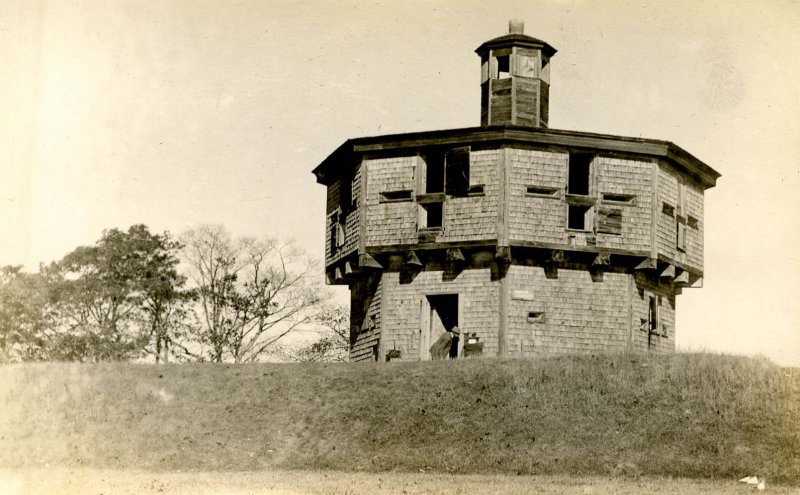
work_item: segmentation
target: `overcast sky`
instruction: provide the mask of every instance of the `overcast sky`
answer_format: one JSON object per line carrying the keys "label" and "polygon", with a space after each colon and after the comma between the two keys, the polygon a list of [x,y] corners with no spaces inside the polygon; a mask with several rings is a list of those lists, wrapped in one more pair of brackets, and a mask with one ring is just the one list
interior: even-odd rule
{"label": "overcast sky", "polygon": [[509,18],[525,20],[527,34],[543,39],[559,50],[551,62],[550,128],[672,140],[723,174],[717,187],[706,192],[704,288],[685,291],[678,299],[677,341],[679,348],[766,355],[780,363],[800,365],[800,264],[797,253],[800,201],[800,34],[800,3],[787,1],[740,2],[493,1],[345,1],[186,1],[142,0],[129,2],[1,0],[0,11],[0,264],[22,264],[34,271],[39,262],[57,260],[79,245],[95,243],[103,229],[145,222],[153,231],[178,233],[201,222],[222,223],[237,234],[296,238],[314,257],[323,255],[324,191],[309,171],[349,137],[475,126],[479,124],[479,60],[473,50],[484,41],[507,33]]}

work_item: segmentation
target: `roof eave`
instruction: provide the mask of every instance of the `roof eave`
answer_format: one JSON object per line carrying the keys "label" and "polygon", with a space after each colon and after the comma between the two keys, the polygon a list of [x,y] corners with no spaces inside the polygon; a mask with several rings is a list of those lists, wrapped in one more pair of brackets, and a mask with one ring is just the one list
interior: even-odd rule
{"label": "roof eave", "polygon": [[648,139],[588,133],[575,131],[533,129],[516,126],[494,126],[490,127],[476,127],[358,138],[348,140],[327,157],[313,172],[317,177],[317,183],[328,184],[336,179],[330,175],[336,165],[355,153],[374,153],[383,151],[419,148],[429,146],[443,146],[470,143],[502,142],[507,141],[576,148],[637,154],[666,159],[696,178],[706,189],[716,186],[716,181],[721,175],[703,162],[671,142]]}
{"label": "roof eave", "polygon": [[330,173],[337,163],[341,162],[343,158],[350,156],[353,152],[353,143],[354,139],[348,139],[330,154],[316,167],[312,171],[316,178],[317,183],[327,185],[329,185],[337,179],[336,177],[331,177]]}

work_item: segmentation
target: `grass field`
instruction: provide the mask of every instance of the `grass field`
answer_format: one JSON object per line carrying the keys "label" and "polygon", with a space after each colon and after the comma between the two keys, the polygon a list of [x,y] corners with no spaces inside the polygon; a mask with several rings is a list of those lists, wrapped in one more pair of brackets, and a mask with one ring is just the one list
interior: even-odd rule
{"label": "grass field", "polygon": [[698,354],[661,356],[612,355],[520,360],[472,360],[424,363],[283,365],[279,364],[223,365],[44,364],[0,367],[0,466],[22,472],[44,468],[140,470],[160,476],[181,476],[176,471],[224,472],[304,469],[313,474],[336,471],[386,473],[501,475],[552,475],[565,477],[610,476],[634,481],[641,476],[735,480],[746,475],[764,476],[772,484],[800,483],[800,372],[761,360]]}

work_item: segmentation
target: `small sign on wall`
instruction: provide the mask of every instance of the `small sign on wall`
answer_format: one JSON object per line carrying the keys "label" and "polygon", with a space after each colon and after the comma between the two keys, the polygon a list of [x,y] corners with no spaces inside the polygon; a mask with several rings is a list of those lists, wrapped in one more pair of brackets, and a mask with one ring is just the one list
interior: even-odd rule
{"label": "small sign on wall", "polygon": [[532,291],[524,290],[512,290],[512,299],[515,300],[534,301],[534,295]]}

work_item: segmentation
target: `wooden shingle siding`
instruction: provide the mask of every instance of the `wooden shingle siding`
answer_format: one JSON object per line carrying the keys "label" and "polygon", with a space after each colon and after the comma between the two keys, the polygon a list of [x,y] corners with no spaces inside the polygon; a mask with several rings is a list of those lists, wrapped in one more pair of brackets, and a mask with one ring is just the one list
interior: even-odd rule
{"label": "wooden shingle siding", "polygon": [[704,259],[703,256],[704,250],[703,235],[704,221],[703,223],[704,215],[703,202],[704,198],[702,189],[694,183],[687,182],[686,190],[687,194],[687,205],[688,215],[697,220],[696,226],[686,228],[687,241],[686,260],[687,264],[702,271]]}
{"label": "wooden shingle siding", "polygon": [[[582,270],[559,269],[557,278],[546,278],[543,267],[511,266],[508,275],[512,290],[507,341],[508,356],[525,356],[556,353],[590,352],[604,350],[625,350],[627,345],[629,332],[629,308],[628,295],[630,275],[621,273],[604,273],[601,281],[593,281],[589,271]],[[544,312],[543,322],[530,322],[527,315],[531,312]],[[512,296],[515,290],[532,293],[532,300],[516,299]]]}
{"label": "wooden shingle siding", "polygon": [[417,193],[415,173],[421,159],[417,156],[406,156],[375,159],[365,159],[361,165],[367,167],[368,184],[365,189],[366,218],[367,226],[365,244],[369,247],[412,243],[417,241],[417,203],[411,202],[381,203],[381,193],[386,191],[411,190],[413,198]]}
{"label": "wooden shingle siding", "polygon": [[[633,294],[632,302],[633,318],[635,326],[633,330],[633,351],[673,352],[675,348],[675,298],[668,287],[658,285],[653,281],[641,276],[636,276],[636,290]],[[666,336],[658,334],[651,334],[647,331],[640,328],[641,321],[647,321],[649,308],[649,298],[652,296],[656,297],[661,296],[661,303],[658,316],[660,329],[666,326]]]}
{"label": "wooden shingle siding", "polygon": [[507,196],[509,215],[509,238],[513,240],[556,243],[566,243],[566,208],[561,193],[554,199],[527,196],[527,186],[553,187],[563,191],[567,181],[567,172],[568,154],[533,150],[517,149],[507,149],[508,157],[507,165],[510,177],[510,186]]}
{"label": "wooden shingle siding", "polygon": [[[407,190],[412,191],[412,198],[418,194],[415,175],[418,168],[424,166],[421,158],[416,156],[364,160],[364,165],[368,168],[366,194],[366,217],[367,221],[366,246],[370,247],[417,243],[417,237],[419,207],[416,201],[387,203],[381,201],[381,193],[388,191]],[[496,150],[471,151],[469,158],[469,185],[483,185],[483,195],[458,197],[448,196],[444,203],[444,226],[435,238],[436,242],[454,242],[496,239],[497,235],[498,184],[496,169],[500,151]]]}
{"label": "wooden shingle siding", "polygon": [[365,277],[361,279],[353,287],[351,291],[351,328],[356,326],[357,332],[355,343],[351,346],[350,357],[350,362],[367,361],[374,361],[376,356],[376,348],[380,343],[382,324],[381,319],[382,287],[382,281],[379,275],[378,277]]}
{"label": "wooden shingle siding", "polygon": [[[685,265],[699,272],[703,271],[703,219],[704,215],[703,206],[703,190],[699,185],[690,180],[686,180],[683,189],[685,209],[681,212],[679,206],[679,175],[671,167],[661,164],[659,171],[658,192],[659,202],[668,204],[674,208],[673,216],[665,213],[659,204],[656,236],[658,253]],[[686,227],[686,251],[677,250],[677,221],[676,217],[681,214],[687,219],[689,215],[698,221],[696,227]]]}
{"label": "wooden shingle siding", "polygon": [[337,210],[339,206],[339,202],[340,186],[341,181],[337,180],[327,187],[326,213],[329,214],[332,212]]}
{"label": "wooden shingle siding", "polygon": [[658,215],[656,238],[657,240],[657,249],[658,253],[680,261],[681,261],[676,246],[677,236],[675,215],[677,214],[678,192],[678,176],[663,166],[659,168],[658,191],[659,203],[665,203],[673,207],[672,215],[665,212],[660,205],[657,207]]}
{"label": "wooden shingle siding", "polygon": [[[361,213],[357,207],[342,210],[340,206],[341,188],[341,179],[328,186],[326,213],[325,257],[326,266],[342,259],[356,251],[358,246],[359,226],[359,217]],[[345,220],[345,240],[344,245],[338,248],[333,255],[331,247],[331,229],[332,217],[343,215]],[[360,168],[357,167],[352,178],[351,188],[353,201],[356,206],[361,193]]]}
{"label": "wooden shingle siding", "polygon": [[431,294],[458,294],[462,302],[463,314],[459,315],[459,324],[462,334],[476,332],[484,346],[484,355],[497,356],[498,315],[497,311],[499,292],[499,282],[491,281],[491,268],[476,268],[464,270],[452,281],[445,280],[442,269],[419,272],[409,283],[400,283],[400,273],[392,272],[384,274],[385,287],[383,302],[386,306],[384,310],[384,324],[383,347],[387,351],[394,349],[401,351],[401,360],[419,360],[420,320],[422,298]]}
{"label": "wooden shingle siding", "polygon": [[652,169],[655,165],[648,162],[602,156],[597,156],[591,165],[595,167],[596,185],[598,204],[603,204],[600,200],[602,193],[622,194],[636,196],[631,204],[617,207],[621,210],[621,235],[610,235],[598,233],[596,242],[598,247],[636,251],[647,251],[650,247],[650,243],[652,188]]}
{"label": "wooden shingle siding", "polygon": [[440,242],[450,242],[497,239],[498,191],[498,182],[496,169],[500,154],[500,150],[483,150],[470,152],[470,174],[469,181],[470,185],[484,185],[484,196],[448,197],[444,203],[444,226],[443,230],[436,240]]}
{"label": "wooden shingle siding", "polygon": [[[675,346],[675,301],[667,286],[660,287],[652,281],[627,273],[604,273],[602,279],[592,280],[590,273],[584,270],[559,269],[557,278],[547,278],[542,267],[512,266],[508,274],[512,295],[510,304],[507,337],[507,352],[509,356],[526,356],[559,353],[618,351],[628,349],[665,352],[673,351]],[[659,309],[659,324],[666,326],[666,336],[640,330],[640,322],[648,317],[650,295],[661,296],[662,304]],[[541,321],[530,321],[529,313],[542,313]],[[531,297],[513,297],[514,293],[525,294]]]}

